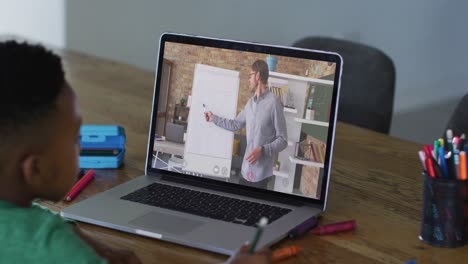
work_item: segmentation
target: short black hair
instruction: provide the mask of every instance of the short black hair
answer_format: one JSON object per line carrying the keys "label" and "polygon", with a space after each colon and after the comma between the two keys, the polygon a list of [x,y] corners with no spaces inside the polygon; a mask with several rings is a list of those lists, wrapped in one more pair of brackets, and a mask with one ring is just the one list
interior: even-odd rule
{"label": "short black hair", "polygon": [[[65,85],[65,76],[60,57],[54,54],[40,45],[34,45],[26,43],[19,43],[15,41],[8,41],[4,42],[0,42],[0,138],[8,140],[9,136],[13,136],[19,134],[23,134],[37,122],[39,122],[50,116],[51,112],[56,109],[56,101],[58,96]],[[29,133],[34,133],[34,131],[29,131]]]}
{"label": "short black hair", "polygon": [[252,65],[252,70],[260,73],[260,79],[263,84],[267,84],[269,76],[269,71],[268,66],[266,62],[262,60],[256,60]]}

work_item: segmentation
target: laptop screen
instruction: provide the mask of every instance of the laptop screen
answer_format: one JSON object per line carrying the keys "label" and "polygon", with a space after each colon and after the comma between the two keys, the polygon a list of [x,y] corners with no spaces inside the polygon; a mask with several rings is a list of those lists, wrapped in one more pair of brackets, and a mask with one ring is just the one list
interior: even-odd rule
{"label": "laptop screen", "polygon": [[249,43],[172,34],[164,34],[161,39],[156,79],[147,168],[151,172],[171,172],[172,176],[189,177],[224,184],[239,185],[321,201],[325,200],[328,186],[333,141],[341,62],[337,54]]}

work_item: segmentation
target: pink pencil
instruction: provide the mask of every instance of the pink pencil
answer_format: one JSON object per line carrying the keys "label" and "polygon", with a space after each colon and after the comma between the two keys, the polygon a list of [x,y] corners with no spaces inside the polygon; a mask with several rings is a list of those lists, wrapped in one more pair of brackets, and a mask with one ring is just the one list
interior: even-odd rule
{"label": "pink pencil", "polygon": [[93,169],[89,170],[83,178],[76,184],[66,196],[65,200],[68,202],[74,199],[89,182],[93,179],[95,174]]}
{"label": "pink pencil", "polygon": [[339,232],[348,231],[354,230],[356,227],[356,221],[354,220],[351,220],[347,221],[330,224],[324,225],[315,228],[310,231],[309,232],[316,235],[326,235],[335,233]]}

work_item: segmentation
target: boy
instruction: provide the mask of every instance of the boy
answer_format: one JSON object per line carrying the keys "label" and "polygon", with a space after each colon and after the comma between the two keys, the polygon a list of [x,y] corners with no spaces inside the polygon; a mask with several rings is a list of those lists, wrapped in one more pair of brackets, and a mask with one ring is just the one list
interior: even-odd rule
{"label": "boy", "polygon": [[[40,46],[36,46],[9,41],[0,43],[0,263],[141,263],[137,256],[129,251],[112,249],[94,240],[80,231],[77,225],[67,222],[59,216],[33,203],[33,199],[40,198],[55,201],[61,200],[73,184],[78,171],[79,129],[82,122],[75,94],[65,79],[60,58]],[[247,255],[245,245],[239,253],[229,260],[229,263],[270,263],[270,254],[268,250],[262,250],[253,255]]]}

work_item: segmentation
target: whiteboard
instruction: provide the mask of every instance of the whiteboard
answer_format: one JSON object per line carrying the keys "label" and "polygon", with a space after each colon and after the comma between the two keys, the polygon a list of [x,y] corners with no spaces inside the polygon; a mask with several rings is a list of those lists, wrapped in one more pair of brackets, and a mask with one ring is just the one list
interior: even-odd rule
{"label": "whiteboard", "polygon": [[[234,133],[221,128],[217,126],[212,122],[206,122],[204,115],[204,110],[212,112],[217,115],[226,118],[233,119],[236,117],[239,86],[239,72],[201,64],[195,65],[191,99],[191,105],[188,119],[187,134],[184,159],[184,170],[213,176],[227,178],[230,174]],[[203,104],[207,107],[204,109]]]}

